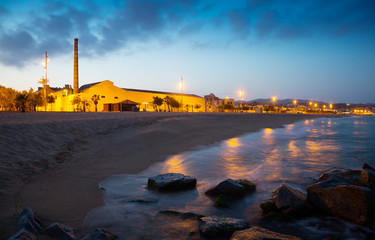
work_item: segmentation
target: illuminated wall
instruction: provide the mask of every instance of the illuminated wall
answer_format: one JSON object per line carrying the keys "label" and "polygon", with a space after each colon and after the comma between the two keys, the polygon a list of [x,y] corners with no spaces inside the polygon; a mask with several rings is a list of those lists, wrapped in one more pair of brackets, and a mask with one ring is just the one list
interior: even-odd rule
{"label": "illuminated wall", "polygon": [[[139,103],[140,110],[146,109],[146,111],[155,111],[154,107],[152,103],[154,99],[152,98],[157,96],[163,99],[167,96],[175,98],[180,103],[182,98],[183,110],[186,111],[186,105],[189,105],[189,111],[200,112],[204,111],[205,107],[205,102],[204,98],[198,96],[186,94],[181,95],[177,93],[155,92],[151,91],[124,89],[114,86],[113,82],[106,80],[101,82],[82,86],[79,94],[72,94],[65,90],[55,92],[56,101],[52,106],[52,111],[74,111],[72,103],[75,96],[79,96],[81,100],[85,100],[90,105],[86,107],[86,111],[95,111],[95,106],[91,99],[94,94],[100,96],[97,106],[97,111],[99,112],[103,111],[104,104],[109,103],[118,103],[127,100]],[[164,104],[159,108],[162,110],[166,110],[167,106]],[[200,109],[192,108],[196,105],[200,105]],[[50,104],[48,106],[48,112],[51,108]]]}

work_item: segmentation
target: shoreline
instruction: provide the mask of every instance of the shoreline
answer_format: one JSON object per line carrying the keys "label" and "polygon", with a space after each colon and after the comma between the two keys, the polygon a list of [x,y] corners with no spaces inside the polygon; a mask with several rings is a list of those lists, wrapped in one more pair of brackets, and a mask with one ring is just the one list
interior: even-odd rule
{"label": "shoreline", "polygon": [[[45,222],[51,223],[57,221],[75,228],[78,234],[82,234],[80,230],[82,222],[88,211],[103,204],[102,195],[98,187],[98,183],[111,175],[139,173],[154,163],[165,160],[169,156],[191,150],[200,145],[207,146],[219,141],[249,133],[258,131],[263,128],[279,128],[285,125],[306,119],[339,116],[325,115],[260,114],[238,113],[120,113],[105,114],[101,113],[77,114],[43,113],[45,114],[31,114],[29,120],[27,115],[18,114],[12,115],[24,117],[8,125],[1,122],[0,128],[15,128],[9,134],[22,130],[16,130],[22,124],[24,131],[30,132],[21,134],[26,137],[44,134],[54,134],[54,129],[64,129],[49,138],[49,142],[54,142],[64,147],[66,151],[61,151],[61,146],[57,148],[57,155],[53,151],[47,160],[47,168],[35,172],[26,183],[19,181],[13,182],[14,192],[9,192],[7,196],[1,198],[1,218],[0,235],[6,236],[14,234],[17,230],[16,215],[23,208],[28,206],[34,208]],[[39,142],[31,143],[27,142],[30,146],[35,147]],[[61,116],[70,116],[70,119],[61,119]],[[14,145],[10,152],[18,150]],[[65,134],[68,129],[71,135]],[[21,143],[16,141],[12,145]]]}

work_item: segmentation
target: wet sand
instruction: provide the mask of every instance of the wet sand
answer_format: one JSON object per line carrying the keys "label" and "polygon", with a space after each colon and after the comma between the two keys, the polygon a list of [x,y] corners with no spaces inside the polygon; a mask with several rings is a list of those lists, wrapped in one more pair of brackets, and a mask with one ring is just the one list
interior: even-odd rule
{"label": "wet sand", "polygon": [[260,114],[234,113],[139,113],[126,112],[116,113],[0,113],[0,237],[5,239],[17,231],[17,213],[25,207],[34,208],[45,223],[59,222],[73,227],[79,232],[84,218],[89,210],[103,204],[101,193],[97,183],[112,175],[138,173],[154,163],[165,160],[169,156],[247,133],[257,131],[263,128],[274,128],[305,119],[324,117],[324,115]]}

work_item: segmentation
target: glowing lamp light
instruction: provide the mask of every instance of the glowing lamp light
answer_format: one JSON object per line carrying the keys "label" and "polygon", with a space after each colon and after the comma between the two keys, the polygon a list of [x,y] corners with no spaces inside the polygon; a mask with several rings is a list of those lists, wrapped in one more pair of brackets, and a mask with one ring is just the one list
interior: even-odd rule
{"label": "glowing lamp light", "polygon": [[323,105],[323,108],[326,108],[326,105]]}
{"label": "glowing lamp light", "polygon": [[276,102],[276,97],[273,97],[272,100],[274,102]]}
{"label": "glowing lamp light", "polygon": [[315,102],[314,107],[317,107],[319,105],[316,103]]}
{"label": "glowing lamp light", "polygon": [[313,103],[311,102],[309,102],[310,107]]}
{"label": "glowing lamp light", "polygon": [[295,100],[292,102],[296,105],[297,104],[297,100]]}
{"label": "glowing lamp light", "polygon": [[333,107],[333,105],[331,104],[329,106],[331,110]]}

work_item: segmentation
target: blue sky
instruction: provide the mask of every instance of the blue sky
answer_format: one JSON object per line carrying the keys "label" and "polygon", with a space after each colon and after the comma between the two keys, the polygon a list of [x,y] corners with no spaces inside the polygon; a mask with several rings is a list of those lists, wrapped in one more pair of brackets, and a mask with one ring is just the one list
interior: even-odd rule
{"label": "blue sky", "polygon": [[51,60],[48,66],[48,76],[51,86],[62,86],[73,83],[73,38],[79,38],[80,85],[109,79],[118,87],[178,92],[180,75],[184,77],[184,92],[197,94],[202,96],[211,92],[222,98],[227,96],[239,99],[239,89],[243,88],[245,100],[275,96],[279,98],[296,98],[334,102],[375,102],[375,1],[369,0],[272,0],[238,0],[234,1],[220,0],[108,0],[104,1],[32,0],[0,0],[0,85],[20,90],[38,87],[37,81],[44,73],[42,63],[46,49]]}

